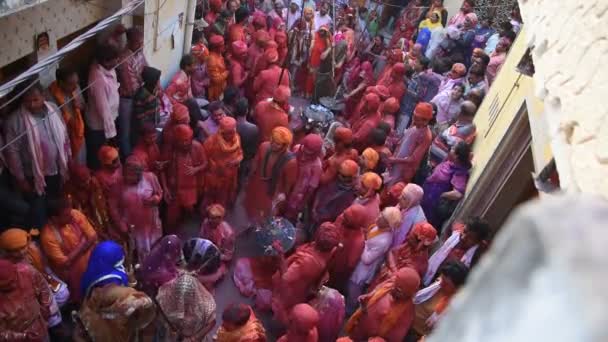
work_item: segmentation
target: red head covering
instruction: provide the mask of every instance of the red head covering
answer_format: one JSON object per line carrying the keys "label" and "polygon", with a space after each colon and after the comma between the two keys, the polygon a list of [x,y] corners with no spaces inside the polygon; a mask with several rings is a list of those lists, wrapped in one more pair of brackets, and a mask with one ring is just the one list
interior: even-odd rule
{"label": "red head covering", "polygon": [[[366,83],[370,85],[374,83],[374,80],[373,67],[371,63],[367,61],[365,61],[356,69],[350,77],[350,79],[351,83],[361,81]],[[363,79],[359,81],[359,76],[362,71],[364,74]]]}
{"label": "red head covering", "polygon": [[308,151],[311,153],[320,154],[322,151],[323,143],[323,139],[317,134],[307,134],[309,135],[305,136],[301,143],[306,149]]}
{"label": "red head covering", "polygon": [[86,181],[90,178],[91,174],[90,170],[85,166],[80,164],[72,163],[70,166],[70,173],[71,179],[79,183],[81,183]]}
{"label": "red head covering", "polygon": [[177,124],[185,124],[189,123],[190,116],[189,113],[188,107],[180,103],[175,103],[173,106],[173,111],[170,116],[171,121]]}
{"label": "red head covering", "polygon": [[413,297],[416,293],[418,289],[420,282],[420,277],[417,271],[412,268],[405,267],[398,270],[395,275],[395,287],[399,289],[405,296],[409,297]]}
{"label": "red head covering", "polygon": [[275,102],[283,104],[288,102],[291,95],[291,92],[289,87],[281,85],[282,86],[277,87],[273,95],[273,99]]}
{"label": "red head covering", "polygon": [[340,174],[346,177],[353,177],[357,175],[359,171],[359,167],[357,163],[350,159],[346,159],[348,160],[343,161],[339,168],[339,174]]}
{"label": "red head covering", "polygon": [[267,51],[271,49],[278,50],[278,44],[273,40],[269,40],[266,45],[265,47],[265,51]]}
{"label": "red head covering", "polygon": [[367,219],[367,215],[365,207],[359,204],[353,204],[345,210],[343,214],[344,216],[344,227],[350,229],[359,229],[366,223]]}
{"label": "red head covering", "polygon": [[225,209],[222,205],[218,204],[210,204],[206,209],[208,216],[220,217],[224,217],[225,215]]}
{"label": "red head covering", "polygon": [[278,52],[276,49],[267,49],[264,54],[265,60],[269,63],[274,63],[278,62],[278,57],[279,59]]}
{"label": "red head covering", "polygon": [[210,0],[209,3],[211,9],[215,12],[219,12],[221,9],[222,5],[222,1],[220,0]]}
{"label": "red head covering", "polygon": [[351,144],[353,140],[353,133],[351,129],[344,127],[339,127],[335,130],[334,135],[334,142],[341,142],[345,144]]}
{"label": "red head covering", "polygon": [[365,100],[367,112],[373,112],[377,111],[380,105],[380,100],[379,96],[374,93],[370,93],[366,95],[365,94],[364,100]]}
{"label": "red head covering", "polygon": [[247,51],[247,44],[244,42],[240,40],[239,40],[232,42],[232,52],[236,55],[244,55]]}
{"label": "red head covering", "polygon": [[392,71],[395,75],[399,76],[401,76],[405,75],[406,68],[404,63],[397,63],[392,67]]}
{"label": "red head covering", "polygon": [[220,46],[224,44],[224,39],[222,36],[218,35],[212,35],[209,41],[209,45],[215,47],[216,47]]}
{"label": "red head covering", "polygon": [[375,93],[376,94],[380,97],[380,99],[384,101],[390,97],[390,91],[386,86],[382,85],[378,85],[371,87],[371,92]]}
{"label": "red head covering", "polygon": [[388,98],[383,104],[384,113],[385,112],[391,114],[396,114],[400,107],[399,101],[396,98],[392,97]]}
{"label": "red head covering", "polygon": [[27,247],[30,239],[28,232],[22,229],[16,228],[10,228],[3,232],[0,236],[0,249],[8,251],[17,251]]}
{"label": "red head covering", "polygon": [[236,120],[233,118],[228,116],[224,116],[220,121],[219,126],[219,130],[223,132],[230,131],[235,131],[236,129]]}
{"label": "red head covering", "polygon": [[423,119],[431,120],[433,116],[433,108],[431,104],[426,102],[421,102],[416,105],[416,106],[414,110],[414,116],[416,116]]}
{"label": "red head covering", "polygon": [[257,12],[254,12],[252,23],[255,26],[253,27],[258,27],[262,29],[266,29],[266,16],[261,12],[259,11],[255,11]]}
{"label": "red head covering", "polygon": [[0,259],[0,289],[5,291],[12,290],[16,288],[17,280],[17,267],[13,263],[9,261],[4,259]]}
{"label": "red head covering", "polygon": [[262,30],[257,30],[254,35],[255,39],[256,42],[261,43],[265,43],[270,40],[270,36],[268,32],[266,30],[260,29]]}
{"label": "red head covering", "polygon": [[106,145],[104,145],[99,149],[98,154],[98,159],[101,163],[104,166],[112,164],[112,162],[118,158],[119,156],[118,150],[116,148]]}
{"label": "red head covering", "polygon": [[432,244],[435,240],[437,236],[437,232],[435,228],[431,224],[427,222],[421,222],[414,225],[410,234],[414,234],[418,240],[422,242],[423,245],[428,246]]}
{"label": "red head covering", "polygon": [[319,320],[319,315],[315,309],[309,305],[304,303],[305,304],[298,304],[293,307],[290,316],[291,320],[290,328],[299,333],[306,333],[311,330],[317,327]]}
{"label": "red head covering", "polygon": [[174,126],[173,132],[174,136],[178,139],[183,141],[184,140],[191,140],[193,137],[193,132],[191,128],[187,125],[181,124]]}
{"label": "red head covering", "polygon": [[328,251],[338,245],[340,241],[340,232],[334,224],[330,222],[323,222],[318,229],[315,238],[315,244],[321,247],[322,250]]}
{"label": "red head covering", "polygon": [[392,198],[399,199],[406,185],[404,182],[399,182],[390,187],[389,191],[389,194]]}

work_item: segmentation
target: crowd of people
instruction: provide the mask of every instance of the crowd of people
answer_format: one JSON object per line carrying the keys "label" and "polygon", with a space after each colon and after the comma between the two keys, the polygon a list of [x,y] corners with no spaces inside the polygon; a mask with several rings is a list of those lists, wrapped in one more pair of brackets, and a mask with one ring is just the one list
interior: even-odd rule
{"label": "crowd of people", "polygon": [[[432,330],[492,238],[492,229],[481,218],[471,217],[453,223],[450,218],[467,187],[476,132],[474,115],[501,67],[522,23],[517,10],[495,30],[492,20],[478,20],[474,0],[464,0],[459,12],[450,16],[441,0],[392,2],[259,1],[211,0],[199,3],[191,53],[182,57],[179,70],[164,89],[160,85],[161,71],[149,65],[143,53],[144,35],[140,29],[117,26],[98,37],[95,58],[84,83],[69,65],[58,68],[54,82],[45,88],[34,82],[3,98],[0,143],[0,341],[134,341],[270,341],[278,331],[278,342],[419,341]],[[295,247],[287,249],[276,240],[259,255],[236,258],[237,234],[225,217],[242,201],[249,223],[262,230],[274,216],[286,219],[296,228]],[[289,104],[293,96],[319,104],[323,98],[333,98],[344,105],[334,110],[335,122],[329,131],[316,131],[301,123],[302,113]],[[254,299],[254,306],[236,300],[216,318],[215,287],[222,281],[233,281],[242,296]],[[271,311],[276,325],[272,332],[255,315]],[[181,228],[189,221],[200,222],[200,230],[193,239]]]}

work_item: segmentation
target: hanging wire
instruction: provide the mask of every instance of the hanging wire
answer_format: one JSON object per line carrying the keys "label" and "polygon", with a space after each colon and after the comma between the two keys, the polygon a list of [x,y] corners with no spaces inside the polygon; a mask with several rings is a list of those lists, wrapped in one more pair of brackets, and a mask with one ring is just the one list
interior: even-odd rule
{"label": "hanging wire", "polygon": [[[130,54],[115,66],[113,69],[114,70],[124,63],[129,60],[129,58],[143,50],[144,46],[154,41],[154,36],[152,38],[144,42],[140,48]],[[0,153],[23,137],[27,134],[28,130],[26,129],[10,141],[9,141],[4,145],[0,147]],[[57,109],[47,114],[48,116],[60,113],[61,108],[75,100],[75,97],[72,97],[62,105],[57,107]],[[79,91],[78,94],[82,94],[100,80],[97,80],[89,84],[84,88]],[[169,25],[158,33],[159,35],[170,29],[173,29],[176,23],[174,22]],[[35,81],[31,84],[30,84],[26,90],[21,92],[20,94],[25,93],[27,89],[31,88],[36,81]],[[35,123],[32,128],[36,127],[45,120],[42,120]],[[19,97],[15,97],[10,100],[14,102],[14,99]]]}

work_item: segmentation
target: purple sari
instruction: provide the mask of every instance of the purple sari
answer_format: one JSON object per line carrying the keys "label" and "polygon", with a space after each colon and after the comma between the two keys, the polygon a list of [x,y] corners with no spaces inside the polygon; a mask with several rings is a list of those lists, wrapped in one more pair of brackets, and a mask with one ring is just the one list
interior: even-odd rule
{"label": "purple sari", "polygon": [[423,185],[424,194],[421,205],[428,222],[435,227],[439,227],[442,223],[437,210],[440,200],[442,194],[449,191],[456,190],[464,195],[469,177],[469,173],[470,165],[463,165],[457,164],[449,160],[447,160],[437,165],[430,177],[428,177]]}
{"label": "purple sari", "polygon": [[160,286],[175,278],[178,274],[178,270],[177,263],[181,260],[182,254],[182,244],[180,239],[175,235],[167,235],[162,238],[152,247],[151,251],[143,261],[139,273],[139,278],[142,282],[142,286],[145,292],[154,295]]}

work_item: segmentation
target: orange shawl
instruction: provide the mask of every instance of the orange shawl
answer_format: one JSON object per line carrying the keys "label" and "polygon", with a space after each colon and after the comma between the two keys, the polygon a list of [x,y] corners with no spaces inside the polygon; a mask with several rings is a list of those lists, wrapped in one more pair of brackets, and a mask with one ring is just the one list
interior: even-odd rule
{"label": "orange shawl", "polygon": [[[71,112],[65,104],[66,95],[62,89],[58,85],[56,81],[50,85],[49,90],[56,103],[61,109],[64,122],[66,126],[70,141],[71,146],[72,156],[77,156],[84,143],[84,123],[81,111],[73,102],[72,105],[73,112]],[[75,98],[77,95],[75,91],[71,96]]]}
{"label": "orange shawl", "polygon": [[[389,332],[396,325],[407,309],[411,304],[411,299],[404,300],[394,303],[390,310],[383,318],[378,335],[381,336],[386,336]],[[390,293],[394,286],[394,281],[387,281],[379,286],[373,293],[366,304],[368,308],[376,304],[382,298]],[[360,307],[350,318],[345,327],[345,331],[350,335],[354,332],[354,330],[365,313],[363,311]]]}
{"label": "orange shawl", "polygon": [[376,226],[376,224],[374,223],[368,227],[366,234],[366,240],[369,240],[383,233],[388,232],[391,230],[390,228],[382,229],[379,228],[375,230],[373,230]]}

